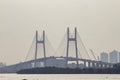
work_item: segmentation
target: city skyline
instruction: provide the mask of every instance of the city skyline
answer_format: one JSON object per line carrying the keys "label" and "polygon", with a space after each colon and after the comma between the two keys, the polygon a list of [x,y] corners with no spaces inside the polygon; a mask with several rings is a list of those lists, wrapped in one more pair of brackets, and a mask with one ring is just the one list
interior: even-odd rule
{"label": "city skyline", "polygon": [[73,31],[74,27],[77,27],[79,33],[86,48],[90,54],[89,49],[91,49],[96,53],[94,54],[99,55],[102,51],[109,52],[110,52],[115,49],[120,52],[120,46],[119,48],[120,42],[120,35],[119,37],[120,31],[120,21],[120,15],[119,17],[120,11],[119,12],[120,4],[119,6],[120,2],[119,0],[114,1],[112,0],[83,0],[51,0],[53,1],[45,0],[39,0],[41,1],[35,0],[29,0],[23,1],[25,0],[3,0],[5,1],[0,1],[0,30],[0,62],[5,62],[8,64],[18,63],[19,62],[24,61],[25,57],[26,56],[32,42],[36,30],[38,30],[40,35],[42,34],[42,30],[45,30],[46,34],[47,34],[48,38],[56,50],[59,45],[62,38],[66,32],[66,27],[70,27],[71,32]]}
{"label": "city skyline", "polygon": [[114,63],[120,63],[120,51],[114,50],[108,53],[106,52],[102,52],[100,55],[100,61],[105,62],[112,63],[116,64]]}

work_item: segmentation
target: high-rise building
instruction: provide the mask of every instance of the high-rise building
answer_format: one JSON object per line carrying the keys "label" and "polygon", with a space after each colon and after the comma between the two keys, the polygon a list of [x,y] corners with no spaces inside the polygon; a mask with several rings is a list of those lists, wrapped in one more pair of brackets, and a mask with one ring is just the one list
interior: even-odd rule
{"label": "high-rise building", "polygon": [[110,63],[118,63],[118,51],[114,50],[115,51],[110,52],[109,56],[110,58]]}
{"label": "high-rise building", "polygon": [[108,62],[108,53],[102,52],[100,55],[100,60],[103,62]]}

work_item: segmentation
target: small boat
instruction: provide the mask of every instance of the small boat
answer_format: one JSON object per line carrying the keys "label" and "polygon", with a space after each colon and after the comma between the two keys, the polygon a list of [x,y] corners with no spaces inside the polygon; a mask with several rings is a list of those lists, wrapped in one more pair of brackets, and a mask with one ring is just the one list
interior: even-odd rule
{"label": "small boat", "polygon": [[24,80],[28,80],[26,79],[21,79]]}

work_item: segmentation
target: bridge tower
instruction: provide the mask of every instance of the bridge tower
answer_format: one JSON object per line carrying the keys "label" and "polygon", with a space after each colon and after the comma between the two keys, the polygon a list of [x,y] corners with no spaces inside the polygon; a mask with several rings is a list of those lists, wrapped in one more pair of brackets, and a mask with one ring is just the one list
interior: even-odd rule
{"label": "bridge tower", "polygon": [[43,40],[38,40],[38,31],[36,31],[36,38],[35,47],[36,45],[35,50],[35,54],[34,67],[37,67],[37,56],[38,48],[38,44],[42,44],[43,45],[44,57],[44,66],[46,66],[46,57],[45,44],[45,31],[43,31]]}
{"label": "bridge tower", "polygon": [[66,58],[66,67],[68,67],[68,57],[69,49],[69,45],[71,41],[75,42],[75,45],[76,57],[77,69],[79,67],[78,58],[78,54],[77,41],[77,28],[75,28],[75,32],[74,37],[70,38],[72,37],[70,37],[69,28],[67,28],[67,45]]}

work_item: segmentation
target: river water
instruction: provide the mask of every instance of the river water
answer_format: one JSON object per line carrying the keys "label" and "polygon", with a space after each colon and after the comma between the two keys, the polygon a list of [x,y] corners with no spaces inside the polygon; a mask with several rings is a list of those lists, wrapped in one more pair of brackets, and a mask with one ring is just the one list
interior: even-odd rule
{"label": "river water", "polygon": [[120,80],[120,75],[118,74],[37,74],[39,75],[35,74],[34,75],[32,74],[27,75],[21,74],[23,75],[19,74],[0,74],[0,80],[21,80],[25,79],[30,80]]}

